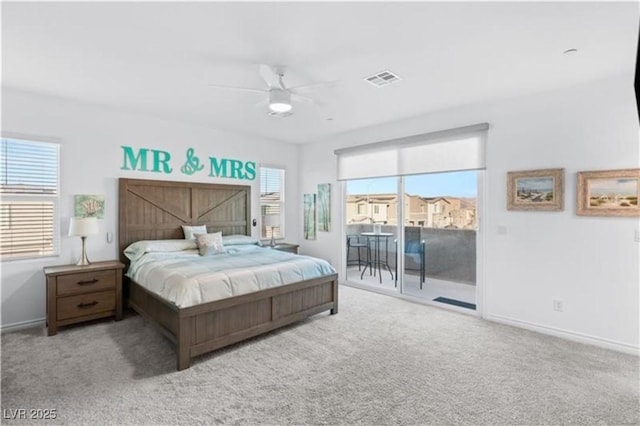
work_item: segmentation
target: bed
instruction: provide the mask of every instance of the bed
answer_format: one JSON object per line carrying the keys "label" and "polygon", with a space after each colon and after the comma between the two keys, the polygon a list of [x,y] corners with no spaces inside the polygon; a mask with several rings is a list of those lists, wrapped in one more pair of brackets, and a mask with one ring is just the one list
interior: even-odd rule
{"label": "bed", "polygon": [[[338,287],[337,274],[326,269],[323,274],[314,278],[304,279],[305,273],[300,273],[301,281],[259,289],[210,301],[202,300],[191,303],[172,302],[149,289],[150,283],[141,284],[125,276],[125,294],[129,307],[157,325],[176,345],[178,370],[189,368],[192,358],[273,330],[325,311],[335,315],[338,311]],[[184,182],[174,182],[119,178],[119,247],[122,261],[129,266],[131,261],[124,255],[124,250],[133,243],[142,240],[183,240],[182,225],[206,225],[208,232],[220,232],[224,235],[251,235],[250,187],[242,185],[226,185]],[[255,248],[256,256],[274,256],[284,262],[294,262],[299,260],[281,256],[295,256],[290,254],[270,252],[269,248]]]}

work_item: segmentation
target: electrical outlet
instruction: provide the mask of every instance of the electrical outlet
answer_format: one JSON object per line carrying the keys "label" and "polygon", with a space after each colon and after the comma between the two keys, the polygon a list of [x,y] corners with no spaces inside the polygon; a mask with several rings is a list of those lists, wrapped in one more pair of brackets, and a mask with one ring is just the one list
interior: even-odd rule
{"label": "electrical outlet", "polygon": [[562,312],[563,310],[563,301],[558,300],[554,300],[553,303],[553,307],[554,311]]}
{"label": "electrical outlet", "polygon": [[498,226],[497,229],[497,234],[500,235],[506,235],[508,232],[508,230],[506,226]]}
{"label": "electrical outlet", "polygon": [[636,242],[640,243],[640,230],[636,229],[635,231],[634,240]]}

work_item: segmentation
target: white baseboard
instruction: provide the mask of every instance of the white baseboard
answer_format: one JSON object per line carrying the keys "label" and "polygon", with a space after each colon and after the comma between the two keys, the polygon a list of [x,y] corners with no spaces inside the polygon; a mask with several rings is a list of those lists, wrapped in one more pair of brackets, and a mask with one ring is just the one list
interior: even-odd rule
{"label": "white baseboard", "polygon": [[5,325],[0,326],[0,333],[10,332],[17,331],[23,329],[38,327],[42,327],[46,325],[46,318],[37,319]]}
{"label": "white baseboard", "polygon": [[560,329],[497,315],[489,314],[484,319],[491,321],[525,329],[536,332],[578,342],[592,345],[633,355],[640,356],[640,347],[631,345],[624,343],[601,338],[580,333]]}

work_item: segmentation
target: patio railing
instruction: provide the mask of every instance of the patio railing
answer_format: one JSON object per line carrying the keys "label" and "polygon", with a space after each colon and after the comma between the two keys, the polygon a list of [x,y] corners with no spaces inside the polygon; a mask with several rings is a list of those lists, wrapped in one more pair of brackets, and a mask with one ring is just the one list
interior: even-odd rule
{"label": "patio railing", "polygon": [[[421,241],[425,240],[425,268],[426,276],[443,280],[458,282],[475,285],[476,281],[476,230],[445,228],[428,228],[413,226],[405,226],[405,243],[413,247]],[[396,226],[388,225],[382,225],[382,232],[394,233],[394,237],[389,237],[387,248],[383,242],[380,248],[380,255],[382,259],[388,258],[389,265],[395,271],[396,259],[396,248],[394,242],[397,237],[398,230]],[[420,268],[419,262],[420,258],[418,253],[405,253],[405,268],[408,273],[418,272]],[[371,232],[374,227],[370,224],[348,224],[347,229],[347,235],[358,235],[363,232]],[[357,252],[352,248],[349,255],[349,263],[357,260]]]}

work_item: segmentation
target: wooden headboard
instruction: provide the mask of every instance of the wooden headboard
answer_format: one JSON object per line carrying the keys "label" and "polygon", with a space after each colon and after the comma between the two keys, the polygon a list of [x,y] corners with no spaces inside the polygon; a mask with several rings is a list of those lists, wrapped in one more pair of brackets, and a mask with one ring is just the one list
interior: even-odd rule
{"label": "wooden headboard", "polygon": [[186,182],[176,182],[119,178],[119,244],[120,258],[128,265],[128,261],[123,255],[124,249],[131,243],[141,240],[180,239],[184,237],[181,225],[206,225],[208,233],[221,231],[223,235],[236,234],[251,235],[250,207],[251,191],[250,186],[213,184]]}

